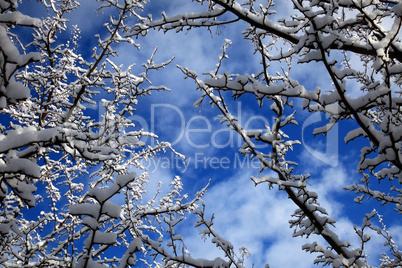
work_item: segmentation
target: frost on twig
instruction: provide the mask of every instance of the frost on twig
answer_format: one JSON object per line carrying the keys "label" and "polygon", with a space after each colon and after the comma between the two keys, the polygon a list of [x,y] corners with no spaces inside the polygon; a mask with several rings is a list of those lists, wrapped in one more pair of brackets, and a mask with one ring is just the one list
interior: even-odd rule
{"label": "frost on twig", "polygon": [[[166,67],[173,59],[159,63],[155,61],[157,48],[142,66],[143,72],[135,74],[134,65],[124,66],[115,64],[117,44],[127,43],[137,51],[139,47],[133,39],[125,35],[133,24],[132,17],[140,19],[139,12],[143,9],[144,1],[99,1],[99,9],[114,15],[109,17],[99,16],[99,25],[103,25],[102,34],[95,34],[96,42],[91,55],[79,53],[80,31],[77,26],[72,26],[72,37],[67,34],[70,27],[66,14],[75,12],[80,6],[78,1],[41,1],[36,5],[44,5],[49,15],[42,20],[23,15],[18,10],[17,1],[0,0],[0,110],[5,119],[0,126],[0,266],[9,267],[125,267],[143,264],[150,266],[172,263],[197,266],[200,262],[191,258],[187,252],[180,252],[182,239],[175,229],[176,225],[197,209],[206,187],[191,199],[182,193],[183,187],[180,177],[173,178],[169,192],[146,193],[146,185],[151,179],[143,163],[157,157],[168,150],[184,160],[183,155],[175,151],[168,142],[159,141],[157,135],[137,127],[131,119],[137,112],[139,100],[155,91],[168,91],[167,86],[151,84],[150,73]],[[32,29],[32,35],[26,33],[23,38],[14,30],[16,26]],[[216,267],[216,261],[206,261],[212,267]],[[21,46],[22,54],[16,44]]]}
{"label": "frost on twig", "polygon": [[[224,70],[221,56],[215,70],[206,73],[209,77],[202,79],[188,68],[179,67],[186,77],[194,80],[201,93],[200,99],[195,104],[196,108],[208,97],[211,103],[218,108],[221,120],[242,137],[244,144],[240,149],[241,153],[256,158],[261,162],[260,173],[269,170],[274,172],[251,177],[256,185],[266,183],[270,186],[278,185],[298,207],[290,224],[298,229],[294,235],[309,235],[314,233],[323,237],[331,248],[311,244],[304,248],[310,252],[321,252],[316,262],[341,266],[366,265],[362,252],[367,237],[359,236],[362,244],[360,249],[349,250],[349,244],[341,241],[326,225],[334,225],[335,221],[327,216],[325,210],[318,205],[318,195],[308,190],[308,174],[293,175],[297,163],[287,160],[287,155],[299,141],[291,139],[291,133],[286,133],[286,125],[297,123],[292,100],[301,100],[301,107],[311,113],[323,113],[327,115],[328,123],[315,129],[313,135],[326,134],[340,121],[353,119],[357,127],[346,135],[345,142],[365,138],[370,146],[362,147],[360,160],[357,169],[363,176],[362,183],[344,187],[360,195],[354,200],[360,204],[366,196],[378,200],[384,205],[395,204],[397,212],[401,211],[401,122],[400,75],[402,58],[400,42],[401,14],[401,3],[389,1],[291,1],[295,14],[275,22],[273,14],[281,13],[275,7],[275,1],[267,1],[266,5],[258,5],[253,1],[229,1],[213,0],[198,2],[210,4],[209,14],[192,13],[192,21],[180,25],[191,27],[197,22],[208,20],[206,27],[219,26],[230,13],[248,25],[242,36],[251,42],[255,53],[261,57],[260,71],[252,74],[231,74]],[[275,123],[260,130],[249,131],[238,123],[238,119],[230,113],[226,99],[222,97],[226,91],[231,92],[235,100],[245,94],[254,94],[261,109],[265,109],[264,104],[269,103],[269,109],[275,117]],[[308,65],[312,62],[319,62],[330,78],[332,85],[331,89],[307,88],[291,74],[292,64]],[[377,188],[373,181],[389,181],[389,192]],[[269,145],[270,151],[259,151],[255,145],[257,141]],[[166,17],[162,25],[174,26]],[[215,14],[221,7],[225,10],[225,15]],[[272,63],[281,63],[281,70],[275,69]],[[359,94],[353,94],[356,83],[360,90]]]}

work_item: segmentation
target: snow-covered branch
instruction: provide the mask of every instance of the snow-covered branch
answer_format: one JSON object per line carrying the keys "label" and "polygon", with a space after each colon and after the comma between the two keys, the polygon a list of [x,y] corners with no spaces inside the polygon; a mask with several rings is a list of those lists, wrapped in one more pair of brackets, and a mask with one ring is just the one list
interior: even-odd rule
{"label": "snow-covered branch", "polygon": [[[139,99],[149,95],[154,91],[168,91],[167,86],[151,84],[150,73],[162,69],[171,63],[173,58],[161,63],[155,62],[156,48],[142,67],[144,71],[134,75],[134,63],[125,68],[114,63],[116,55],[115,47],[121,43],[129,43],[137,51],[139,47],[131,38],[123,36],[133,24],[129,19],[131,14],[136,17],[146,1],[100,1],[100,10],[114,15],[104,21],[103,27],[95,37],[97,41],[92,54],[79,54],[80,30],[77,26],[70,26],[66,15],[80,8],[79,1],[41,1],[49,14],[42,20],[23,15],[18,10],[17,1],[0,0],[0,111],[6,120],[1,120],[0,131],[0,265],[7,267],[98,267],[113,266],[128,267],[139,262],[168,263],[189,264],[199,267],[206,263],[211,267],[215,267],[219,261],[203,261],[192,259],[186,251],[181,259],[178,249],[182,239],[173,229],[184,219],[184,215],[194,213],[206,191],[206,187],[187,202],[188,196],[181,193],[183,189],[180,177],[172,179],[171,190],[166,193],[157,192],[152,200],[147,200],[145,186],[151,179],[144,166],[144,162],[156,157],[167,150],[184,159],[168,142],[159,141],[156,134],[137,128],[131,117],[136,114]],[[13,28],[17,26],[32,29],[32,40],[26,33],[23,39]],[[159,236],[158,243],[149,237],[152,232]],[[163,235],[167,229],[171,239],[165,239]],[[152,145],[144,142],[145,138],[153,139]],[[25,54],[21,54],[15,43],[20,45]],[[167,242],[167,247],[160,247],[159,242]],[[97,114],[87,110],[92,106]],[[149,257],[151,249],[156,258]],[[72,37],[65,33],[71,29]],[[117,254],[116,247],[123,250]]]}

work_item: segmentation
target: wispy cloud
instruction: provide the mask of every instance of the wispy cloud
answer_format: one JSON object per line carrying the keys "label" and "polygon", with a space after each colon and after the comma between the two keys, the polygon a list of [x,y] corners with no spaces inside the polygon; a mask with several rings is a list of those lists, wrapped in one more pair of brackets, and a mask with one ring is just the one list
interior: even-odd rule
{"label": "wispy cloud", "polygon": [[[270,190],[264,185],[256,187],[250,179],[250,175],[255,175],[256,171],[250,170],[242,170],[235,175],[219,182],[212,187],[207,193],[205,198],[207,206],[207,213],[214,213],[215,217],[215,223],[214,227],[222,237],[232,242],[236,248],[245,247],[249,249],[252,255],[248,262],[248,266],[263,267],[267,263],[271,263],[273,268],[280,264],[284,267],[292,267],[292,264],[298,263],[305,263],[309,265],[312,263],[313,256],[302,252],[301,247],[306,241],[302,239],[292,239],[292,230],[287,228],[289,219],[295,207],[286,196],[284,192],[280,192],[276,190]],[[191,252],[196,256],[205,256],[207,245],[201,242],[198,235],[194,234],[187,240],[187,244]],[[212,258],[216,257],[216,252],[213,252],[208,256]],[[281,258],[282,255],[286,255],[286,258]],[[300,267],[310,267],[308,266],[297,266]]]}
{"label": "wispy cloud", "polygon": [[[151,171],[156,170],[151,176],[151,181],[147,189],[151,193],[155,191],[159,180],[164,182],[162,191],[167,191],[169,181],[176,175],[182,175],[185,183],[185,191],[193,192],[194,185],[204,185],[211,176],[212,184],[205,197],[208,214],[215,214],[215,229],[226,239],[232,242],[236,248],[247,247],[252,254],[247,266],[262,267],[267,263],[274,267],[314,267],[313,262],[315,256],[304,252],[300,246],[312,240],[323,241],[318,236],[308,239],[292,238],[293,229],[288,228],[290,216],[296,208],[284,193],[274,189],[270,190],[266,185],[255,186],[249,177],[258,175],[258,170],[242,168],[214,169],[210,166],[195,168],[195,155],[201,152],[204,156],[222,158],[227,153],[237,152],[234,145],[224,149],[212,146],[205,148],[195,148],[191,143],[204,144],[210,143],[214,131],[222,127],[214,118],[217,112],[206,104],[202,110],[201,116],[206,116],[211,124],[211,132],[199,133],[193,136],[190,143],[186,137],[187,125],[191,119],[201,114],[191,105],[199,98],[200,93],[195,91],[194,81],[183,79],[183,74],[174,66],[177,64],[195,70],[200,73],[214,68],[225,37],[234,40],[232,47],[228,51],[231,63],[223,66],[226,71],[241,74],[255,72],[261,61],[259,55],[254,55],[249,41],[242,40],[241,31],[245,28],[245,24],[237,24],[233,26],[222,28],[222,34],[218,35],[203,28],[181,33],[150,31],[145,38],[140,37],[136,40],[141,46],[140,52],[125,44],[116,49],[120,57],[116,59],[116,64],[123,64],[127,67],[135,61],[138,65],[135,70],[142,71],[140,64],[151,55],[155,47],[159,47],[155,62],[165,61],[175,56],[173,63],[165,69],[149,75],[154,84],[162,84],[172,89],[171,93],[155,93],[152,97],[141,100],[138,112],[161,139],[173,142],[182,135],[182,139],[174,146],[182,153],[186,154],[192,165],[185,174],[175,174],[175,168],[160,168],[157,163],[151,163],[149,167]],[[361,218],[352,217],[347,204],[353,203],[353,197],[343,195],[342,186],[353,182],[354,170],[348,170],[346,155],[338,156],[340,163],[336,168],[327,165],[301,148],[299,160],[302,168],[299,172],[311,172],[314,176],[310,179],[311,189],[319,194],[319,201],[332,217],[337,218],[336,231],[343,240],[351,240],[352,246],[359,246],[353,230],[353,224],[361,224]],[[324,68],[318,63],[306,70],[306,65],[294,65],[291,72],[309,90],[313,90],[317,86],[321,86],[323,90],[331,89],[331,82]],[[208,241],[204,243],[197,231],[189,225],[182,228],[185,233],[184,238],[190,251],[194,257],[213,258],[220,254]],[[189,1],[162,1],[161,11],[166,9],[168,16],[192,10],[194,4]],[[373,236],[372,241],[367,244],[366,252],[373,260],[379,257],[378,249],[383,240],[377,236]],[[94,27],[98,27],[98,21],[87,20],[86,16],[74,17],[73,24],[80,24],[84,33],[90,32]],[[250,99],[245,99],[243,109],[243,123],[254,114],[263,112],[253,110]],[[274,9],[291,12],[290,1],[279,1]],[[388,227],[395,234],[394,238],[401,243],[401,224]],[[151,104],[165,105],[155,109],[153,126],[148,120],[152,117]],[[201,128],[206,129],[200,116],[191,128]],[[81,12],[91,12],[96,8],[87,3]],[[326,145],[314,140],[315,146],[311,148],[318,151]],[[358,89],[352,85],[351,96],[358,96]],[[301,122],[309,115],[298,110]],[[226,141],[226,136],[215,137],[220,144]],[[262,120],[252,122],[263,127]],[[277,70],[277,63],[272,63],[272,70]],[[236,147],[240,146],[236,135]],[[158,13],[153,16],[158,17],[159,11],[149,10]]]}

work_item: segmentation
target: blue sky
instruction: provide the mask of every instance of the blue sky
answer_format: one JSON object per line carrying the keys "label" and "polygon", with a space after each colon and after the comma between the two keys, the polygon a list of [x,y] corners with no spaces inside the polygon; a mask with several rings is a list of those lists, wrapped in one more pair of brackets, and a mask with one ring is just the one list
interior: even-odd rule
{"label": "blue sky", "polygon": [[[233,43],[228,50],[229,58],[221,69],[233,73],[245,74],[259,71],[260,56],[254,54],[249,41],[242,39],[241,31],[246,28],[243,22],[220,29],[219,36],[212,28],[212,33],[203,28],[179,33],[150,31],[147,36],[134,40],[142,46],[140,51],[124,44],[116,48],[119,56],[114,63],[127,66],[136,61],[139,74],[143,62],[152,54],[154,47],[159,46],[154,62],[163,62],[174,56],[174,62],[161,71],[153,72],[150,78],[154,85],[162,84],[170,88],[172,92],[155,92],[149,96],[140,99],[137,113],[132,119],[137,122],[139,127],[155,132],[161,141],[172,142],[176,150],[186,156],[188,162],[183,164],[169,152],[152,162],[144,163],[152,173],[150,191],[155,188],[156,180],[162,180],[166,186],[175,175],[181,176],[185,187],[184,191],[193,194],[205,186],[210,178],[212,183],[205,197],[208,213],[215,215],[215,229],[225,238],[233,243],[235,248],[246,247],[252,252],[247,267],[262,267],[266,262],[272,267],[313,267],[314,256],[301,250],[302,244],[316,240],[323,242],[318,236],[307,239],[292,238],[292,230],[288,228],[288,221],[296,206],[287,198],[286,194],[275,189],[269,190],[266,185],[255,186],[249,177],[258,176],[259,164],[245,162],[238,150],[242,143],[237,134],[230,130],[215,117],[220,113],[206,102],[197,110],[192,104],[202,95],[195,88],[194,82],[186,79],[175,64],[197,71],[200,75],[205,71],[214,69],[225,38],[231,39]],[[314,138],[312,132],[314,128],[325,124],[325,117],[320,115],[312,116],[301,109],[300,102],[295,99],[296,118],[300,126],[287,128],[292,139],[302,140],[304,144],[296,147],[289,157],[299,163],[296,173],[311,173],[310,188],[318,193],[320,203],[337,222],[336,232],[342,239],[351,241],[352,245],[359,245],[353,230],[353,224],[361,225],[363,214],[370,212],[374,205],[384,217],[388,229],[393,232],[396,243],[402,244],[402,228],[397,213],[393,212],[391,207],[379,207],[376,201],[369,200],[363,205],[354,204],[353,200],[356,196],[352,193],[344,191],[342,187],[359,181],[360,177],[355,170],[364,141],[360,139],[345,145],[343,139],[347,132],[356,126],[353,122],[343,122],[327,137],[319,136]],[[78,52],[88,57],[96,40],[93,36],[107,19],[107,14],[98,15],[92,11],[98,4],[94,1],[84,1],[80,11],[71,15],[71,25],[78,24],[82,35]],[[244,96],[234,102],[227,93],[227,99],[233,114],[241,119],[244,127],[264,129],[264,124],[272,124],[272,117],[268,102],[260,109],[254,96]],[[294,65],[291,72],[309,91],[319,86],[324,90],[332,88],[329,78],[321,64]],[[194,257],[214,258],[222,253],[216,251],[212,243],[206,246],[192,225],[182,226],[185,241]],[[187,12],[198,5],[187,0],[163,1],[152,1],[144,13],[151,12],[156,19],[163,10],[169,15]],[[378,249],[384,241],[374,235],[366,248],[370,262],[380,257]],[[281,2],[275,7],[284,16],[291,11],[287,3]],[[39,9],[25,8],[23,2],[21,12],[35,16]],[[95,117],[102,110],[98,107],[89,107]],[[351,86],[351,95],[357,94],[358,90]],[[272,71],[276,71],[279,65],[272,63]]]}

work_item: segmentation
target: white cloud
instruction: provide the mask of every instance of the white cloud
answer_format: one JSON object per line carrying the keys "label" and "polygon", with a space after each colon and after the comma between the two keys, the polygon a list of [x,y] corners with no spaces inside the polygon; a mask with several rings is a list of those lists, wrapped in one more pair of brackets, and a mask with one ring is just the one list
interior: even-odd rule
{"label": "white cloud", "polygon": [[[289,228],[288,220],[294,211],[295,207],[287,197],[285,192],[280,192],[274,189],[270,190],[264,185],[255,187],[249,176],[257,172],[250,170],[245,170],[238,173],[234,176],[211,187],[205,197],[207,213],[215,215],[214,227],[221,236],[234,244],[235,250],[244,246],[249,249],[252,255],[248,262],[248,266],[263,267],[266,263],[275,264],[270,267],[278,267],[275,265],[281,263],[282,267],[294,267],[293,264],[298,263],[306,263],[308,266],[297,266],[300,267],[309,267],[313,260],[314,256],[305,253],[301,250],[301,246],[307,241],[303,239],[293,239],[292,236],[293,231]],[[208,252],[213,245],[201,242],[200,237],[194,231],[191,237],[187,234],[188,239],[187,244],[193,256],[215,258],[217,253],[216,251]],[[291,249],[287,246],[292,245]],[[284,254],[285,258],[281,257]]]}
{"label": "white cloud", "polygon": [[[214,227],[221,236],[234,244],[235,250],[244,246],[249,249],[252,255],[247,262],[247,267],[263,267],[267,262],[272,267],[314,267],[313,262],[317,255],[304,252],[301,248],[303,244],[314,241],[326,245],[321,237],[313,235],[307,239],[301,238],[292,238],[293,230],[289,228],[288,222],[296,207],[287,197],[286,193],[274,189],[270,190],[264,184],[255,187],[249,176],[259,173],[255,170],[239,170],[236,174],[212,185],[205,196],[207,214],[215,214]],[[337,220],[336,226],[333,230],[341,240],[350,242],[353,248],[360,247],[360,243],[353,228],[353,224],[361,225],[361,221],[347,218],[345,203],[354,201],[339,199],[339,194],[343,193],[342,186],[350,183],[350,173],[341,165],[337,168],[322,169],[317,177],[310,181],[311,185],[310,190],[318,192],[320,205],[325,208],[330,216]],[[184,235],[187,246],[194,257],[201,257],[213,259],[218,256],[223,257],[221,252],[217,251],[210,242],[203,242],[197,232],[188,225]],[[378,263],[383,241],[379,236],[373,234],[372,239],[364,248],[370,263]],[[398,235],[394,239],[398,242],[402,238],[398,236],[399,226],[393,226],[389,229]],[[224,176],[221,171],[217,176]]]}
{"label": "white cloud", "polygon": [[274,243],[274,245],[268,249],[265,256],[269,263],[271,268],[282,267],[293,267],[304,268],[317,267],[313,263],[315,258],[314,256],[301,250],[301,245],[307,242],[300,239],[283,239]]}
{"label": "white cloud", "polygon": [[[296,207],[287,197],[285,192],[270,190],[264,185],[256,187],[250,179],[251,175],[257,176],[257,170],[239,170],[233,176],[227,177],[222,170],[216,173],[216,182],[210,188],[205,197],[208,213],[215,213],[215,229],[225,238],[234,243],[236,249],[245,245],[251,252],[252,256],[248,263],[253,263],[255,267],[262,267],[266,263],[270,263],[271,267],[312,267],[315,256],[301,251],[301,245],[310,241],[292,237],[292,231],[289,227],[288,220]],[[193,81],[183,79],[183,74],[175,67],[176,63],[201,73],[214,68],[224,38],[229,37],[235,41],[228,53],[233,64],[224,67],[230,72],[250,72],[258,66],[260,57],[251,55],[249,41],[242,41],[239,35],[244,24],[236,24],[235,26],[223,28],[223,35],[215,35],[203,29],[178,34],[171,32],[166,34],[151,30],[146,37],[135,41],[141,44],[141,52],[127,46],[119,46],[118,51],[120,58],[115,61],[119,64],[123,62],[126,67],[134,62],[140,64],[150,56],[155,47],[160,47],[154,62],[161,62],[176,56],[175,61],[165,69],[151,75],[155,85],[163,84],[173,89],[170,94],[155,93],[152,97],[152,103],[170,103],[181,109],[187,120],[199,112],[191,106],[200,94],[195,89]],[[300,160],[316,171],[317,177],[311,179],[311,189],[319,194],[319,201],[332,217],[337,218],[336,231],[342,239],[350,239],[353,245],[359,246],[353,230],[353,222],[344,215],[345,205],[352,200],[338,200],[333,196],[343,190],[342,186],[351,183],[351,174],[341,164],[336,168],[329,168],[303,150]],[[322,86],[324,90],[332,87],[323,65],[309,63],[309,68],[304,64],[291,68],[295,78],[305,83],[308,90],[313,90],[315,86]],[[196,231],[189,226],[185,230],[187,244],[194,256],[213,259],[219,254],[212,244],[203,243]],[[156,134],[162,133],[173,137],[181,131],[176,124],[182,119],[173,113],[159,113],[156,118],[161,121],[160,128],[155,129]],[[169,183],[175,174],[170,170],[159,168],[151,177],[147,190],[151,193],[155,192],[159,181],[163,182],[162,192],[168,191]],[[190,10],[189,6],[198,6],[186,1],[163,1],[168,14],[172,15]],[[74,14],[72,24],[79,24],[85,34],[100,25],[98,20],[91,20],[85,15]],[[375,260],[384,241],[378,236],[373,236],[372,241],[367,244],[366,253]],[[402,244],[402,226],[389,226],[397,244]],[[93,14],[95,2],[85,1],[80,14]],[[183,142],[177,146],[189,156],[197,151]],[[278,1],[276,9],[288,13],[292,11],[291,7],[282,8],[282,5],[289,5],[291,1]],[[194,173],[198,181],[206,179],[202,170],[198,170]],[[243,118],[247,119],[252,115],[253,111],[245,108]],[[351,86],[351,94],[359,95],[356,86]],[[359,64],[358,58],[352,58],[353,63]],[[208,154],[212,155],[215,151],[209,147]],[[184,177],[185,182],[192,183]],[[320,241],[318,237],[311,237]]]}
{"label": "white cloud", "polygon": [[[215,229],[238,248],[245,246],[253,253],[248,266],[262,267],[266,262],[273,267],[312,267],[315,256],[301,251],[301,246],[309,240],[292,237],[292,231],[289,227],[288,221],[295,208],[284,192],[269,190],[263,185],[255,187],[249,178],[258,172],[250,170],[239,170],[235,175],[227,179],[222,172],[216,173],[218,183],[211,186],[205,197],[208,213],[215,213]],[[212,34],[204,29],[196,29],[186,33],[179,33],[150,31],[146,37],[136,40],[141,46],[141,51],[129,50],[124,46],[118,47],[118,52],[122,57],[117,60],[127,66],[135,61],[140,64],[151,54],[156,46],[160,47],[154,61],[161,62],[175,56],[174,62],[166,68],[150,76],[155,85],[163,84],[173,89],[170,94],[153,94],[152,103],[172,103],[183,112],[187,123],[189,118],[200,114],[191,105],[201,94],[195,91],[194,81],[183,80],[183,74],[175,68],[176,64],[195,70],[200,74],[214,68],[224,38],[229,38],[235,41],[228,51],[231,63],[223,67],[230,72],[251,73],[258,66],[260,59],[259,55],[252,56],[250,43],[238,35],[245,25],[239,24],[224,28],[221,36]],[[341,165],[336,168],[329,168],[303,150],[301,160],[309,161],[308,166],[317,171],[318,179],[313,177],[311,190],[318,192],[320,203],[337,222],[335,230],[343,240],[350,240],[354,246],[359,246],[353,230],[353,222],[344,215],[344,205],[352,200],[338,200],[333,196],[343,190],[341,186],[350,184],[350,174]],[[324,67],[319,64],[313,63],[293,66],[291,74],[306,85],[306,90],[313,90],[317,86],[321,86],[323,90],[332,89],[331,83]],[[185,231],[187,244],[194,257],[215,258],[219,253],[210,242],[204,243],[191,226],[186,226]],[[179,117],[173,113],[160,113],[157,119],[163,121],[155,134],[163,133],[176,137],[182,129],[177,127]],[[171,1],[165,3],[168,16],[186,11],[194,3]],[[366,249],[368,256],[378,256],[378,249],[383,241],[377,236],[372,238]],[[165,181],[164,187],[168,186],[173,174],[166,170],[159,170],[151,177]],[[191,156],[197,151],[184,141],[177,145],[180,151]],[[191,173],[201,181],[204,175],[203,171],[196,170]],[[357,96],[359,90],[352,84],[349,88],[352,96]],[[151,178],[150,193],[156,189],[155,180]],[[391,230],[398,234],[401,226],[391,226]],[[245,109],[245,118],[249,118],[253,111]],[[284,9],[277,6],[277,10],[291,12],[291,8]],[[279,64],[273,63],[271,70],[276,70]],[[212,147],[206,152],[211,155],[215,153]],[[315,239],[321,241],[320,237],[311,237]],[[185,182],[192,183],[184,177]],[[396,236],[400,243],[401,238]],[[357,58],[352,60],[357,63]]]}

